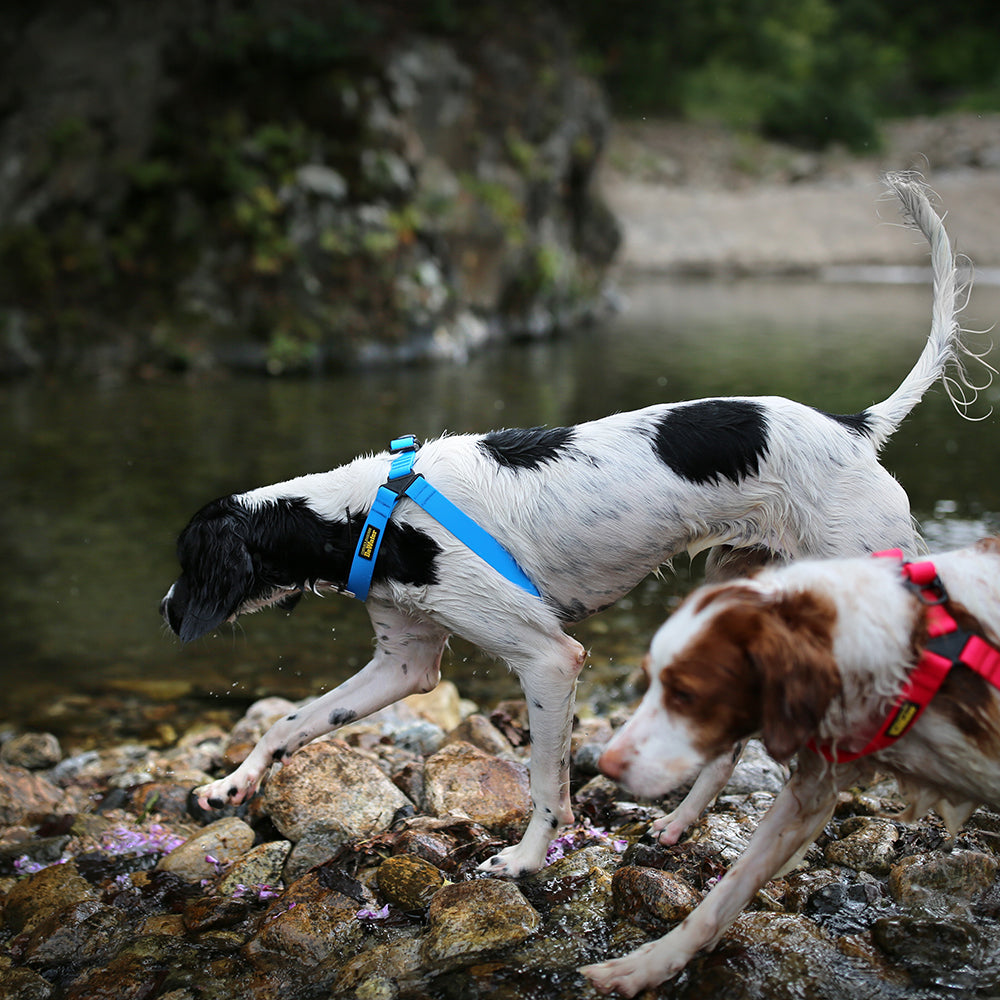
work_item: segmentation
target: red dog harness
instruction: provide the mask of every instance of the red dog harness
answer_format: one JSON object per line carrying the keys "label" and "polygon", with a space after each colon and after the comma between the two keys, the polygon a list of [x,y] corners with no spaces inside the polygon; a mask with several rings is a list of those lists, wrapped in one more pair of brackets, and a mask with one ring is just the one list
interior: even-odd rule
{"label": "red dog harness", "polygon": [[926,607],[929,638],[914,669],[877,734],[862,750],[852,753],[837,752],[835,745],[819,745],[813,740],[808,745],[831,762],[848,762],[890,746],[910,729],[929,704],[942,685],[952,667],[961,663],[978,673],[994,686],[1000,688],[1000,652],[981,637],[960,628],[944,606],[948,600],[947,592],[932,562],[904,562],[901,550],[896,549],[874,554],[879,557],[900,559],[904,583],[915,591]]}

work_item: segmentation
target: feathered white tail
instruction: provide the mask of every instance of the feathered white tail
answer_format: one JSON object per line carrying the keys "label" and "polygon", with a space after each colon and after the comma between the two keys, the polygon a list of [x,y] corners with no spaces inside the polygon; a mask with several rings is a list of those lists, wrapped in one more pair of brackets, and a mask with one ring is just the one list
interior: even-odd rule
{"label": "feathered white tail", "polygon": [[[964,342],[958,316],[967,299],[968,285],[958,282],[956,261],[942,220],[930,204],[926,187],[918,174],[908,173],[886,173],[884,180],[888,188],[899,198],[905,219],[922,233],[929,242],[933,277],[933,294],[931,328],[928,340],[915,365],[897,389],[883,402],[868,407],[864,412],[867,434],[880,449],[934,382],[940,379],[957,410],[964,415],[981,390],[990,384],[996,371]],[[979,362],[987,373],[987,381],[978,387],[970,381],[965,370],[965,362],[970,359]]]}

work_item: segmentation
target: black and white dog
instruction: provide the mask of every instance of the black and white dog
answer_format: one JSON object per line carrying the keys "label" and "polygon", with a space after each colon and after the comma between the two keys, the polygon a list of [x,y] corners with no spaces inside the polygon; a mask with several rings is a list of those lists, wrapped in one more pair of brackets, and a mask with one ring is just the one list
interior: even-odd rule
{"label": "black and white dog", "polygon": [[[406,696],[435,687],[448,634],[458,634],[508,663],[520,679],[529,709],[533,814],[522,840],[482,865],[487,871],[512,877],[539,869],[558,826],[570,821],[569,750],[576,680],[585,659],[584,649],[563,628],[611,605],[673,555],[711,548],[708,573],[718,579],[765,561],[862,554],[893,546],[912,552],[919,544],[904,490],[877,461],[877,451],[947,367],[968,356],[957,321],[955,264],[944,228],[917,179],[898,174],[887,178],[906,215],[932,244],[934,300],[931,334],[914,368],[889,398],[852,416],[832,416],[784,398],[720,398],[654,406],[573,426],[449,436],[427,442],[417,451],[414,469],[504,546],[541,593],[539,598],[499,575],[416,504],[402,499],[387,526],[366,604],[377,636],[374,657],[359,673],[301,710],[277,722],[233,774],[197,790],[203,807],[239,803],[255,792],[267,769],[313,739]],[[286,607],[307,590],[344,591],[362,523],[391,466],[388,453],[358,458],[344,467],[216,500],[198,512],[178,540],[181,575],[163,599],[162,614],[180,639],[190,641],[243,614],[273,605]]]}

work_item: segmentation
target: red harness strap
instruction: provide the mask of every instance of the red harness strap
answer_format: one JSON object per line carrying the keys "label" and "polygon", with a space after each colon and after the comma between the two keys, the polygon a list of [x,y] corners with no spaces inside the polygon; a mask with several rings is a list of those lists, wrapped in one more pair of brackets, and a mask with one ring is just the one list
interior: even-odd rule
{"label": "red harness strap", "polygon": [[808,745],[831,762],[849,762],[878,751],[892,744],[909,730],[926,708],[940,688],[952,667],[960,663],[976,671],[994,686],[1000,688],[1000,652],[981,637],[960,628],[944,606],[949,598],[932,562],[905,563],[899,549],[876,553],[877,557],[900,559],[904,583],[915,591],[926,606],[929,639],[915,667],[894,703],[888,716],[873,739],[861,751],[850,753],[838,751],[835,745],[819,745],[813,740]]}

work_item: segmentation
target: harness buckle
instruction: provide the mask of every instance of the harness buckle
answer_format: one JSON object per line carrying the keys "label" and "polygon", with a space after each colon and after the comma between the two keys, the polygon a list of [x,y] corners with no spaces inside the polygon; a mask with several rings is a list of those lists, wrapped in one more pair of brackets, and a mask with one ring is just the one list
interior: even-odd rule
{"label": "harness buckle", "polygon": [[918,583],[909,578],[904,580],[905,586],[912,591],[925,606],[932,607],[946,604],[949,599],[947,591],[939,576],[935,576],[929,583]]}
{"label": "harness buckle", "polygon": [[411,451],[416,451],[420,446],[419,438],[412,434],[406,434],[394,439],[390,443],[390,453],[394,455],[404,452]]}

